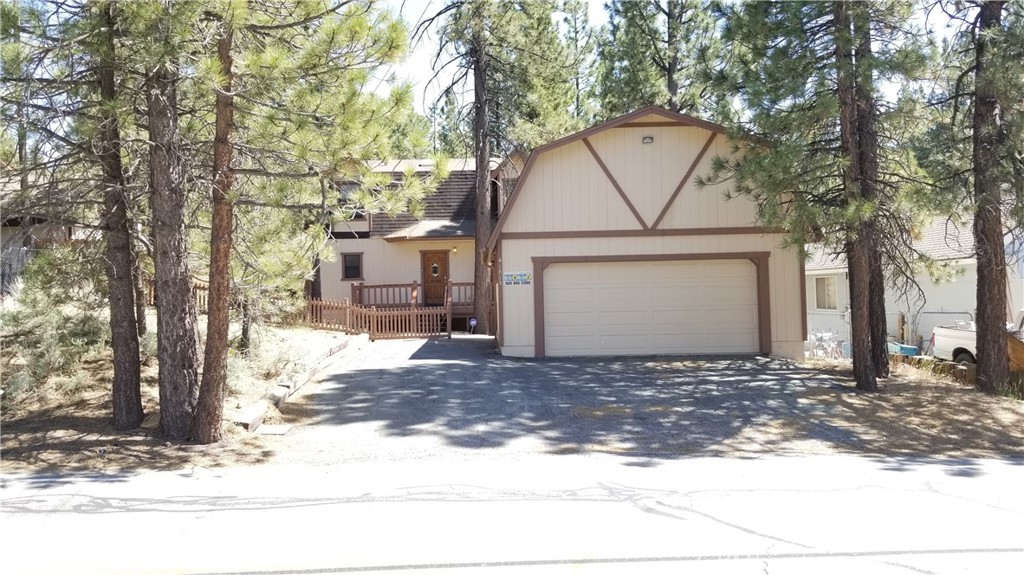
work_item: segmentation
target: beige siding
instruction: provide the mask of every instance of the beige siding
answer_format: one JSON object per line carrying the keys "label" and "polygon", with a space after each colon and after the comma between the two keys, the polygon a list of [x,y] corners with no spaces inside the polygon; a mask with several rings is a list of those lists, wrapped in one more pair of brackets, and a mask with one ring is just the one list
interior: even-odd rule
{"label": "beige siding", "polygon": [[505,232],[573,231],[619,229],[640,229],[641,227],[582,142],[575,142],[542,154],[536,159],[504,227]]}
{"label": "beige siding", "polygon": [[368,217],[360,220],[347,220],[333,223],[332,227],[335,232],[366,232],[370,230]]}
{"label": "beige siding", "polygon": [[[578,141],[543,153],[536,159],[504,227],[504,232],[582,231],[603,230],[634,230],[642,227],[583,142]],[[658,127],[646,128],[613,128],[589,137],[595,150],[648,227],[652,227],[701,150],[711,136],[711,132],[695,127]],[[659,225],[658,229],[716,227],[742,227],[756,225],[756,205],[747,199],[725,200],[726,184],[701,188],[697,184],[698,177],[709,174],[714,156],[729,156],[732,144],[723,136],[718,134]],[[643,136],[653,136],[652,144],[642,144]]]}
{"label": "beige siding", "polygon": [[[503,273],[533,272],[533,256],[563,256],[620,255],[627,257],[643,254],[670,254],[748,252],[770,251],[769,272],[773,354],[796,358],[802,355],[803,343],[800,289],[800,262],[795,251],[780,248],[782,237],[776,234],[768,235],[745,234],[741,235],[683,236],[616,238],[531,239],[503,240],[501,244],[501,268]],[[534,287],[530,286],[502,286],[502,352],[509,355],[522,356],[534,356]],[[644,278],[635,278],[639,283]]]}
{"label": "beige siding", "polygon": [[[710,175],[715,156],[729,157],[732,152],[732,144],[722,135],[718,135],[714,140],[685,186],[658,227],[662,229],[708,227],[743,227],[757,225],[756,204],[745,198],[726,199],[725,195],[730,189],[729,182],[703,187],[697,185],[697,176]],[[699,145],[703,146],[705,140],[701,140]],[[701,137],[707,137],[705,131]],[[673,185],[678,185],[678,180]]]}
{"label": "beige siding", "polygon": [[[390,242],[377,238],[360,239],[330,240],[329,245],[334,257],[333,261],[323,262],[321,270],[321,285],[324,299],[341,299],[351,297],[351,286],[354,282],[341,280],[341,265],[339,253],[362,253],[364,284],[389,284],[421,282],[421,251],[449,251],[449,274],[453,282],[473,282],[474,264],[474,242],[470,240],[445,240]],[[457,253],[452,253],[453,247],[457,247]]]}

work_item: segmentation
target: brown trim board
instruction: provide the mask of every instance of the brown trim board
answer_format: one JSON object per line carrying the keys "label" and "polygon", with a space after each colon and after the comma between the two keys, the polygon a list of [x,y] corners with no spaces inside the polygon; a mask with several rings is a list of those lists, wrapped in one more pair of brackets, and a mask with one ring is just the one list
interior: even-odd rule
{"label": "brown trim board", "polygon": [[771,330],[770,287],[768,261],[768,256],[749,257],[749,260],[756,266],[757,278],[758,320],[760,353],[767,355],[771,353]]}
{"label": "brown trim board", "polygon": [[496,336],[496,342],[500,349],[504,344],[504,319],[503,315],[505,306],[504,297],[503,265],[501,257],[501,249],[499,245],[496,251],[493,262],[497,272],[497,290],[498,292],[497,303],[495,307],[497,327]]}
{"label": "brown trim board", "polygon": [[808,341],[808,323],[807,308],[806,277],[806,265],[802,258],[800,258],[799,265],[800,300],[801,304],[802,331],[803,341]]}
{"label": "brown trim board", "polygon": [[713,142],[717,134],[713,131],[676,187],[668,200],[651,227],[656,229],[670,209],[679,194],[694,172]]}
{"label": "brown trim board", "polygon": [[605,164],[587,137],[582,139],[585,145],[617,192],[640,224],[643,229],[650,229],[626,194]]}
{"label": "brown trim board", "polygon": [[619,128],[636,128],[659,127],[688,127],[687,125],[677,121],[658,121],[654,122],[629,122],[623,123],[617,126]]}
{"label": "brown trim board", "polygon": [[533,257],[534,316],[535,332],[534,337],[535,357],[545,357],[545,329],[544,272],[549,265],[560,263],[631,262],[655,261],[722,260],[747,259],[755,265],[756,273],[758,308],[758,332],[760,353],[771,354],[771,317],[769,276],[768,263],[771,252],[723,252],[717,253],[662,254],[621,255],[579,256],[547,256]]}
{"label": "brown trim board", "polygon": [[755,226],[747,227],[691,228],[641,229],[627,230],[596,230],[562,231],[520,232],[507,232],[502,235],[502,239],[512,240],[523,239],[552,239],[575,238],[611,238],[634,237],[688,236],[725,235],[746,235],[750,234],[763,235],[773,233],[783,233],[780,230]]}
{"label": "brown trim board", "polygon": [[505,207],[498,220],[487,243],[487,249],[492,250],[496,244],[506,221],[528,177],[537,158],[546,151],[574,142],[604,131],[630,123],[640,118],[651,114],[660,116],[670,121],[675,125],[695,127],[723,134],[727,133],[726,128],[721,125],[684,114],[673,112],[657,106],[650,106],[578,132],[539,146],[531,152]]}

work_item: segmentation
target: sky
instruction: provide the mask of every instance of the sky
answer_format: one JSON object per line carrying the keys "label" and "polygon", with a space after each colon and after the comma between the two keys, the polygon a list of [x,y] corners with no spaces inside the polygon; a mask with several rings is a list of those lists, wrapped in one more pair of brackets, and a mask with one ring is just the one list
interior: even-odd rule
{"label": "sky", "polygon": [[[454,65],[442,70],[435,79],[433,67],[438,47],[437,35],[432,31],[410,46],[410,53],[404,62],[391,68],[385,75],[393,74],[398,81],[408,81],[412,83],[416,110],[424,115],[428,113],[430,107],[440,94],[441,90],[449,84],[456,70]],[[392,11],[400,14],[409,25],[409,30],[414,30],[417,24],[438,11],[446,4],[446,0],[385,0],[384,4]],[[606,0],[586,0],[588,5],[589,19],[591,26],[596,28],[607,22],[607,16],[603,6]],[[379,89],[387,91],[386,85],[382,84]],[[471,83],[466,89],[472,89]]]}

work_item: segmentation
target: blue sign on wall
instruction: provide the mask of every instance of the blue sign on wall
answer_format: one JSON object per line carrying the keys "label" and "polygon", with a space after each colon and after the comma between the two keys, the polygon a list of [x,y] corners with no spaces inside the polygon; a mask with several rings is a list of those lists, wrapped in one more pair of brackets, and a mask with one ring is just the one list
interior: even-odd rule
{"label": "blue sign on wall", "polygon": [[524,285],[532,285],[532,273],[528,272],[521,272],[519,273],[507,273],[503,274],[503,282],[505,286]]}

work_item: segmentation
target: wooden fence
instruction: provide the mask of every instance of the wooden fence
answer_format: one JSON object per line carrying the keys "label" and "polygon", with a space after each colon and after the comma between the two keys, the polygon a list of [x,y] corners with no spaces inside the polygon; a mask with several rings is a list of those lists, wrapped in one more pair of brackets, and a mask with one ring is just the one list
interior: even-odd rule
{"label": "wooden fence", "polygon": [[[205,313],[208,309],[208,287],[207,283],[193,278],[193,284],[192,291],[196,307],[198,313]],[[143,284],[145,301],[145,305],[151,307],[155,306],[155,280],[148,278],[143,278]]]}
{"label": "wooden fence", "polygon": [[449,296],[448,305],[424,307],[392,307],[380,309],[375,306],[366,306],[354,304],[349,301],[311,300],[307,303],[306,323],[317,328],[338,330],[350,334],[367,333],[370,340],[451,336],[451,305]]}

